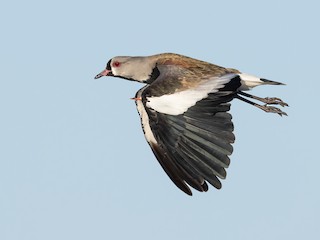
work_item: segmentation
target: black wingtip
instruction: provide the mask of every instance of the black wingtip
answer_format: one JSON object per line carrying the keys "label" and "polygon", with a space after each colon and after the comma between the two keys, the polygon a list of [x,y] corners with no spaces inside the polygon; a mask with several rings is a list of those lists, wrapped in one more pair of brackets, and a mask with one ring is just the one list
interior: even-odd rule
{"label": "black wingtip", "polygon": [[168,159],[168,155],[163,152],[157,144],[153,143],[150,144],[152,150],[154,153],[158,161],[164,170],[175,185],[185,193],[190,196],[192,196],[192,192],[188,186],[185,182],[183,178],[184,174],[172,160]]}
{"label": "black wingtip", "polygon": [[206,182],[205,181],[202,185],[203,191],[206,192],[207,192],[209,188]]}
{"label": "black wingtip", "polygon": [[183,193],[184,191],[187,195],[192,196],[193,195],[191,190],[187,192],[183,190]]}

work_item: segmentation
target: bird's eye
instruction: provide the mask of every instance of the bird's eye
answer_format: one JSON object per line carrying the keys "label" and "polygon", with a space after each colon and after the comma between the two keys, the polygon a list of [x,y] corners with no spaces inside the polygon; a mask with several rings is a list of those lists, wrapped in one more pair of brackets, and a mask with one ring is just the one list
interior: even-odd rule
{"label": "bird's eye", "polygon": [[116,61],[114,62],[113,62],[112,66],[115,67],[119,67],[120,66],[120,62]]}

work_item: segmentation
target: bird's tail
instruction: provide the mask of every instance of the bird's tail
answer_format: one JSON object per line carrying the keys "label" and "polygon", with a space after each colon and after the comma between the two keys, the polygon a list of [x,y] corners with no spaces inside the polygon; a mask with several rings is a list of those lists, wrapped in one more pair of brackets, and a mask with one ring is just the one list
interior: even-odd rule
{"label": "bird's tail", "polygon": [[273,85],[286,85],[284,83],[273,81],[267,79],[261,78],[259,79],[264,83],[262,84]]}
{"label": "bird's tail", "polygon": [[249,90],[254,87],[261,85],[286,85],[284,84],[279,82],[273,81],[267,79],[256,77],[256,76],[243,73],[239,74],[239,75],[241,79],[241,85],[239,89],[240,90]]}

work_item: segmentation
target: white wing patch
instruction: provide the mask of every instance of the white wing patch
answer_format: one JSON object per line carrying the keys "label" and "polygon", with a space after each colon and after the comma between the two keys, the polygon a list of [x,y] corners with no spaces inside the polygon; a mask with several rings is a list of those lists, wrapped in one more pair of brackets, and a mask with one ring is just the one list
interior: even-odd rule
{"label": "white wing patch", "polygon": [[236,74],[226,74],[225,76],[212,78],[202,83],[195,88],[182,91],[171,94],[164,95],[159,97],[148,97],[147,107],[151,108],[158,112],[173,115],[177,115],[182,114],[187,111],[190,107],[194,106],[198,101],[207,97],[209,93],[214,93],[225,86],[230,80],[236,76]]}
{"label": "white wing patch", "polygon": [[[136,103],[137,109],[141,119],[141,123],[145,137],[148,143],[154,143],[156,144],[157,142],[152,131],[150,127],[148,114],[147,113],[143,104],[141,100],[136,100]],[[137,95],[137,98],[141,97],[141,93],[142,93],[144,89],[148,87],[148,85],[139,90],[139,91]]]}

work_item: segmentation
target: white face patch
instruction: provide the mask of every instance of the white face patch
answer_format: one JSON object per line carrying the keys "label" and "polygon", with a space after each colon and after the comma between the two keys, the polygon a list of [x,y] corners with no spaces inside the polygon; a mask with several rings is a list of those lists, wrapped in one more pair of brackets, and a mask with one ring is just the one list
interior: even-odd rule
{"label": "white face patch", "polygon": [[194,106],[198,101],[207,97],[209,93],[215,93],[233,78],[237,75],[234,74],[227,74],[218,78],[217,77],[209,79],[200,84],[195,88],[182,91],[171,94],[164,95],[159,97],[148,97],[147,107],[151,108],[158,112],[173,115],[177,115],[182,114],[187,111],[190,107]]}

